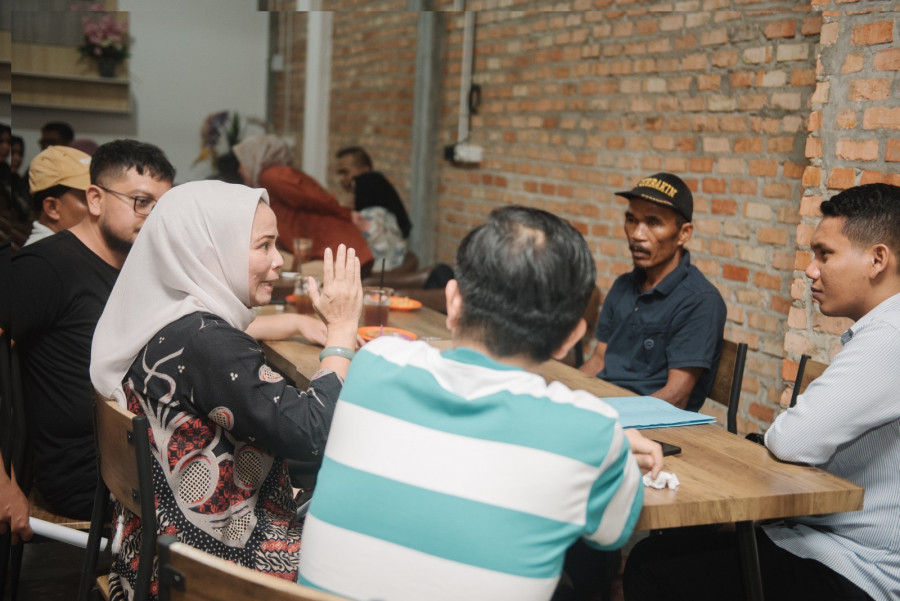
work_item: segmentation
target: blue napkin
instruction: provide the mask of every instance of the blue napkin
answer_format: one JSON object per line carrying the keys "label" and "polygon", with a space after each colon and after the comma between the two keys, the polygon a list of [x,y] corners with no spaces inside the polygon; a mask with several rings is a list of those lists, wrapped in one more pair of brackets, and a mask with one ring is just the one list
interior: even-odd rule
{"label": "blue napkin", "polygon": [[679,426],[702,424],[714,422],[715,418],[705,415],[680,409],[663,400],[650,396],[630,396],[628,397],[611,397],[601,399],[619,412],[619,419],[623,428],[655,428]]}

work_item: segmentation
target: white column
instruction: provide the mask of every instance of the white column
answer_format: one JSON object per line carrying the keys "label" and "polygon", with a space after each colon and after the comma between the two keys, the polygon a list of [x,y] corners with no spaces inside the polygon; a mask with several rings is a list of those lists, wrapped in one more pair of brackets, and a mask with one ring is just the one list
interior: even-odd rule
{"label": "white column", "polygon": [[308,11],[304,122],[303,129],[302,170],[324,185],[326,181],[329,152],[328,138],[333,24],[331,12],[321,11],[321,0],[298,0],[296,9]]}

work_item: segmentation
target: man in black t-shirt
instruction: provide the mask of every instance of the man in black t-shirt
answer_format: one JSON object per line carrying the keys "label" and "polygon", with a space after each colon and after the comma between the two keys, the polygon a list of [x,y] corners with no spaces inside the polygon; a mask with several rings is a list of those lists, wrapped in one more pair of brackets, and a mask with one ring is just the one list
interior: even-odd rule
{"label": "man in black t-shirt", "polygon": [[21,353],[27,418],[34,448],[34,484],[53,510],[74,518],[89,519],[97,476],[91,412],[90,351],[94,329],[126,257],[142,225],[158,199],[172,186],[175,170],[158,147],[131,140],[118,140],[102,145],[92,159],[90,169],[91,184],[85,191],[89,214],[78,224],[27,247],[13,257],[11,297],[12,315],[11,334]]}

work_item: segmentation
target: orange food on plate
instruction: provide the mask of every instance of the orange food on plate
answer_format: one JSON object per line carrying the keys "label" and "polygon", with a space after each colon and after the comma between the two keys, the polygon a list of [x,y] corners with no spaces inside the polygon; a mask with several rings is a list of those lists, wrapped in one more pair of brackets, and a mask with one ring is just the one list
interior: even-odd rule
{"label": "orange food on plate", "polygon": [[400,337],[409,340],[415,340],[419,337],[415,333],[403,329],[386,326],[382,328],[381,326],[367,326],[358,328],[359,335],[367,342],[380,336],[391,336]]}
{"label": "orange food on plate", "polygon": [[390,296],[390,310],[409,311],[420,309],[422,305],[420,301],[406,297]]}

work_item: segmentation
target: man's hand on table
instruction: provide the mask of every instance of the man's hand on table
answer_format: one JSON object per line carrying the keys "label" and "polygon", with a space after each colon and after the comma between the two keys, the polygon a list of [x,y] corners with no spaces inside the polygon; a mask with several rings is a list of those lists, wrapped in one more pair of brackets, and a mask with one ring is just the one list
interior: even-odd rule
{"label": "man's hand on table", "polygon": [[638,430],[632,429],[625,429],[624,434],[628,438],[632,453],[635,457],[642,472],[645,473],[649,471],[652,479],[656,479],[662,467],[663,461],[662,447],[656,442],[643,436]]}

